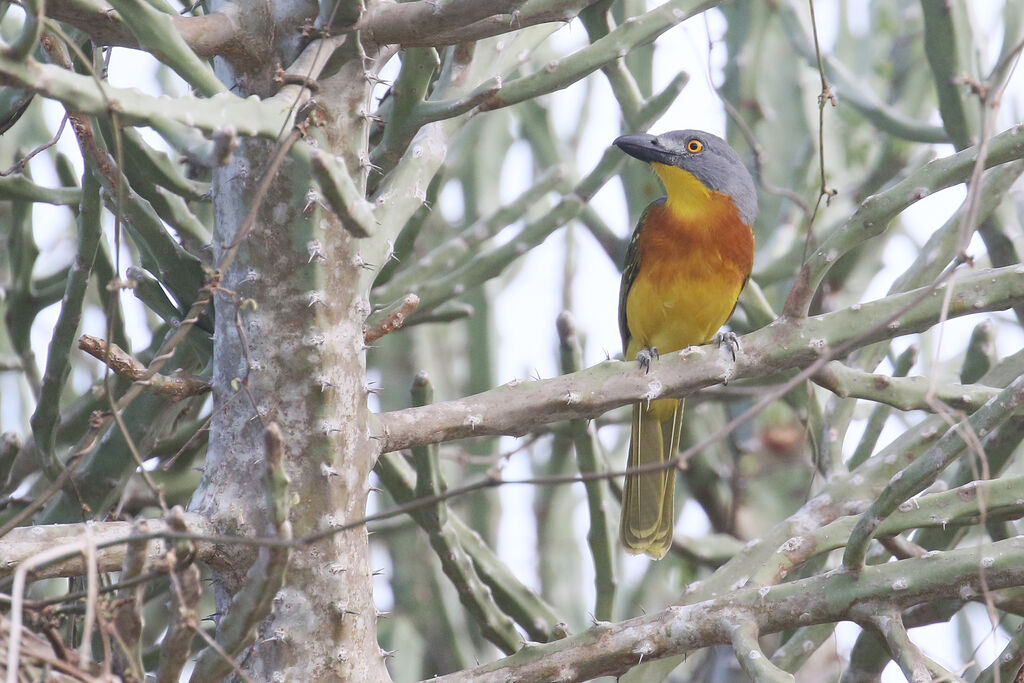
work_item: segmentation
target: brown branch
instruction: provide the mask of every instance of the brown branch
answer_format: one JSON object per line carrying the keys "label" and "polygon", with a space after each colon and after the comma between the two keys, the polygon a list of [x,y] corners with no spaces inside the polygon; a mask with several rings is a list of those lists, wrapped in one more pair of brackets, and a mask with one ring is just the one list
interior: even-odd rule
{"label": "brown branch", "polygon": [[[898,559],[907,559],[913,557],[922,557],[927,551],[923,548],[910,541],[902,536],[897,535],[888,537],[882,536],[877,538],[880,544],[894,556]],[[984,506],[979,506],[980,510],[984,510]]]}
{"label": "brown branch", "polygon": [[112,371],[120,377],[145,384],[155,393],[168,398],[176,402],[189,397],[203,395],[211,390],[210,384],[204,380],[185,374],[174,376],[155,374],[147,378],[147,367],[112,342],[109,346],[105,340],[89,335],[82,335],[79,340],[78,347],[101,362],[105,362]]}
{"label": "brown branch", "polygon": [[[34,625],[46,638],[33,631],[25,630],[21,635],[20,660],[23,665],[34,663],[49,668],[49,673],[44,675],[45,680],[60,683],[78,683],[84,681],[101,680],[102,669],[99,664],[84,661],[76,650],[64,648],[52,626],[46,623]],[[6,615],[0,615],[0,637],[6,641],[11,629],[11,622]],[[24,673],[19,680],[27,680],[28,674]]]}
{"label": "brown branch", "polygon": [[364,326],[364,344],[369,345],[385,335],[401,327],[409,314],[416,310],[420,302],[419,296],[411,293],[390,306],[371,315]]}
{"label": "brown branch", "polygon": [[451,0],[443,4],[433,0],[419,0],[405,3],[385,2],[376,3],[357,21],[356,28],[363,31],[370,40],[378,44],[391,44],[404,41],[394,39],[397,35],[427,39],[443,29],[462,28],[469,24],[497,16],[509,17],[518,13],[525,0]]}
{"label": "brown branch", "polygon": [[[202,16],[176,16],[171,18],[175,27],[189,46],[200,57],[223,56],[229,58],[243,58],[251,54],[252,50],[246,47],[246,37],[241,22],[237,5],[226,2],[221,10]],[[80,0],[48,0],[46,7],[47,17],[75,27],[87,33],[96,45],[121,47],[139,49],[138,40],[113,8],[104,0],[94,0],[87,2]]]}
{"label": "brown branch", "polygon": [[[544,23],[570,21],[584,8],[597,0],[559,0],[533,10],[521,11],[524,0],[454,0],[441,5],[435,0],[419,0],[405,3],[387,2],[376,3],[354,26],[343,28],[344,32],[362,31],[364,38],[379,45],[398,44],[405,46],[441,46],[473,41]],[[259,13],[241,14],[236,3],[225,3],[222,9],[204,16],[173,16],[173,24],[186,42],[199,57],[222,56],[230,60],[248,59],[257,47],[250,36],[258,34],[253,26],[246,26],[248,19],[259,20]],[[140,48],[137,39],[106,0],[50,0],[46,7],[48,17],[69,24],[87,33],[96,45]]]}
{"label": "brown branch", "polygon": [[434,0],[418,0],[404,3],[380,2],[364,14],[351,30],[361,30],[364,37],[380,45],[399,44],[404,47],[448,45],[473,41],[518,30],[526,27],[549,22],[569,22],[584,8],[592,4],[597,0],[559,0],[533,11],[520,11],[524,0],[453,0],[442,5]]}
{"label": "brown branch", "polygon": [[[933,293],[916,290],[829,314],[803,319],[782,319],[741,339],[742,345],[736,360],[711,346],[687,348],[676,354],[666,354],[644,374],[634,364],[608,361],[579,372],[542,381],[514,382],[473,396],[385,413],[378,416],[383,452],[474,436],[503,435],[522,436],[545,424],[575,418],[593,418],[615,408],[640,400],[684,396],[704,387],[737,379],[762,377],[783,371],[809,367],[837,348],[854,341],[859,346],[921,331],[934,325],[941,312],[943,286]],[[962,276],[954,287],[952,316],[1006,308],[1024,298],[1024,281],[1013,266]],[[992,276],[1002,283],[993,289]]]}

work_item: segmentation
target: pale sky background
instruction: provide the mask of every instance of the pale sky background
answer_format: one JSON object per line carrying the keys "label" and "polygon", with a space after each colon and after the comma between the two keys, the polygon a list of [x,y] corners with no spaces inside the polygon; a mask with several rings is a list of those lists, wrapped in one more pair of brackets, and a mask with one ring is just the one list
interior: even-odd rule
{"label": "pale sky background", "polygon": [[[560,231],[525,256],[517,275],[496,296],[494,317],[498,327],[497,382],[557,375],[555,319],[559,312],[562,271],[565,231]],[[680,70],[690,73],[690,81],[672,108],[650,130],[655,133],[681,128],[699,128],[723,135],[726,118],[708,81],[721,82],[725,48],[719,44],[708,59],[708,34],[717,41],[726,26],[720,14],[714,9],[669,31],[658,41],[655,62],[655,91],[662,89]],[[620,351],[616,308],[620,273],[584,229],[576,229],[578,271],[574,285],[574,316],[586,340],[585,362],[588,366]],[[534,547],[530,529],[513,521],[532,517],[532,491],[526,486],[501,487],[505,523],[500,530],[499,553],[528,585],[537,586],[535,558],[521,555],[520,550]],[[961,340],[984,317],[1003,322],[996,339],[999,356],[1014,352],[1024,344],[1024,335],[1013,317],[1002,313],[967,317],[945,323],[945,346],[937,353],[941,361],[962,348]],[[591,109],[577,154],[580,171],[587,172],[621,130],[617,105]],[[965,195],[963,185],[927,197],[903,213],[903,220],[920,242],[957,209]],[[67,224],[68,209],[35,205],[36,238],[46,261],[39,267],[57,269],[73,257],[74,243],[44,226]],[[155,62],[144,53],[134,51],[127,59],[115,53],[110,72],[110,82],[159,95]],[[862,298],[866,301],[883,296],[892,282],[916,256],[916,245],[909,240],[893,240],[886,251],[878,275]],[[911,631],[915,641],[935,659],[954,668],[959,663],[948,658],[959,651],[953,627],[941,625]],[[613,229],[624,236],[632,230],[621,195],[619,180],[615,177],[591,201]],[[508,200],[526,188],[522,180],[530,177],[531,161],[524,147],[515,148],[501,173]],[[575,126],[584,85],[578,84],[550,96],[566,116],[554,122],[566,132]],[[1019,69],[1007,91],[997,130],[1003,129],[1024,112],[1024,78]],[[48,341],[59,310],[55,304],[38,316],[31,332],[39,366],[44,367]],[[121,297],[135,348],[149,344],[142,305],[131,295]],[[823,47],[826,52],[834,39],[839,19],[834,2],[819,2],[816,7]],[[971,3],[988,35],[1001,36],[998,12],[1002,3]],[[586,32],[575,22],[555,33],[556,44],[570,49],[586,44]],[[9,400],[0,411],[0,429],[20,431],[28,418]],[[47,155],[39,155],[30,165],[37,183],[55,185],[58,181]],[[529,451],[511,458],[503,472],[508,479],[530,476]],[[99,312],[86,310],[81,332],[103,336],[105,325]],[[849,623],[838,627],[838,652],[847,655],[859,628]],[[598,72],[588,79],[596,92],[592,102],[615,102],[603,76]],[[692,502],[683,515],[688,532],[697,534],[708,525]],[[1001,650],[1004,640],[988,638],[976,654],[985,663]],[[450,193],[439,200],[439,211],[459,213],[462,199]],[[0,395],[16,395],[16,374],[0,373]],[[47,103],[43,111],[50,128],[55,130],[63,112],[57,104]],[[81,162],[69,128],[58,146],[72,159]],[[627,577],[640,575],[649,560],[629,557],[624,568]],[[974,611],[975,641],[987,631],[988,618],[980,608]],[[854,29],[866,26],[857,3],[848,3],[852,8],[847,20]],[[391,600],[385,577],[378,581],[376,598],[383,608]],[[71,378],[76,390],[85,390],[91,379],[81,371]],[[896,665],[890,665],[882,679],[887,682],[904,680]],[[879,443],[886,443],[900,431],[891,420]],[[585,534],[586,513],[582,507],[576,521],[581,542]],[[593,592],[592,576],[584,575],[580,581],[584,592]],[[516,440],[502,438],[500,450],[513,449]],[[950,146],[936,146],[938,156],[951,153]],[[983,247],[974,242],[969,253],[983,254]],[[838,125],[838,118],[826,114],[826,125]],[[161,144],[158,137],[144,130],[150,143]],[[373,557],[378,566],[387,564],[383,554]],[[122,272],[131,259],[122,251]],[[902,350],[913,338],[894,342]],[[818,225],[828,222],[827,208]],[[1022,193],[1018,182],[1017,201]]]}

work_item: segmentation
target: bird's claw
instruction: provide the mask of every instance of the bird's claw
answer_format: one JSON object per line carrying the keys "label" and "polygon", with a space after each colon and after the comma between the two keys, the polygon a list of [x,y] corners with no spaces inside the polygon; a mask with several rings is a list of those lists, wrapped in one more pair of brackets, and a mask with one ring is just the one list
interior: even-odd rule
{"label": "bird's claw", "polygon": [[657,348],[653,347],[641,349],[636,356],[636,360],[640,365],[645,374],[649,372],[651,366],[652,360],[660,358]]}
{"label": "bird's claw", "polygon": [[715,340],[719,348],[725,346],[731,354],[731,357],[734,362],[736,361],[736,352],[740,347],[739,338],[733,331],[724,331],[717,334]]}

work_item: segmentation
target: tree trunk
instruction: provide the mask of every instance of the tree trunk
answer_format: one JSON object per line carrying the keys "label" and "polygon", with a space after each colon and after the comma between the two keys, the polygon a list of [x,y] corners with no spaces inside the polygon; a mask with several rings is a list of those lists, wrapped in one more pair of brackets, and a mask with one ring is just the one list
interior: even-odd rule
{"label": "tree trunk", "polygon": [[[285,470],[290,478],[291,520],[296,537],[325,530],[364,516],[370,471],[378,449],[368,434],[362,322],[369,306],[359,288],[356,242],[337,220],[307,207],[310,171],[287,157],[265,196],[257,197],[257,187],[275,147],[262,140],[246,139],[236,151],[232,162],[216,171],[213,187],[215,223],[214,244],[216,261],[234,241],[251,206],[260,202],[255,221],[215,294],[214,407],[204,479],[190,507],[210,518],[220,533],[257,537],[269,534],[265,494],[260,479],[264,454],[263,425],[277,422],[283,434]],[[366,530],[357,528],[291,551],[284,585],[274,598],[272,615],[261,625],[256,642],[240,659],[241,668],[255,680],[370,681],[390,680],[376,638],[376,613],[372,593]],[[357,58],[321,85],[319,101],[331,110],[323,147],[353,164],[358,178],[358,162],[348,150],[367,135],[360,107],[369,97],[369,83]],[[215,576],[218,612],[224,614],[257,553],[252,546],[235,546],[234,572]],[[242,74],[221,63],[218,74],[226,82],[257,90],[272,87],[274,64],[269,61]]]}

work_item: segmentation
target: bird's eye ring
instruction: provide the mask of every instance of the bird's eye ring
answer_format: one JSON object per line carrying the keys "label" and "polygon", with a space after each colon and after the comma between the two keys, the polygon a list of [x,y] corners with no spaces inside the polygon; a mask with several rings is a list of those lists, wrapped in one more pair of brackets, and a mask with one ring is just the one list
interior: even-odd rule
{"label": "bird's eye ring", "polygon": [[696,139],[692,139],[687,142],[686,149],[691,153],[697,153],[701,152],[704,148],[703,144],[700,140]]}

